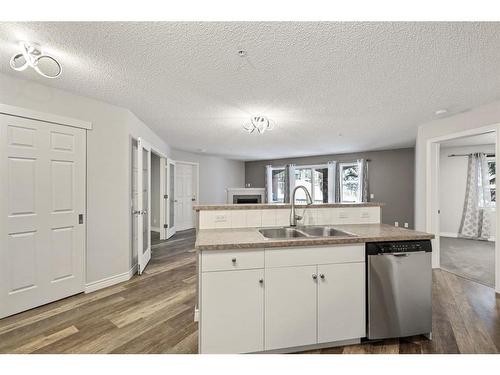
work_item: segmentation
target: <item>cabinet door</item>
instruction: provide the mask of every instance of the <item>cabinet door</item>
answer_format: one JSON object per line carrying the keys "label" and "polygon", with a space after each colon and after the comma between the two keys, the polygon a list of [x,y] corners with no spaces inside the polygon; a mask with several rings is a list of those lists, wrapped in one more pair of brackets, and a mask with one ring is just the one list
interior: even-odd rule
{"label": "cabinet door", "polygon": [[316,323],[317,301],[317,280],[313,279],[313,275],[316,275],[316,266],[301,266],[299,267],[287,267],[266,269],[265,286],[265,348],[268,350],[313,344],[317,342]]}
{"label": "cabinet door", "polygon": [[366,337],[365,306],[365,263],[359,263],[352,263],[321,265],[318,266],[318,343]]}
{"label": "cabinet door", "polygon": [[258,281],[264,277],[264,269],[256,269],[252,270],[244,270],[201,273],[201,319],[200,323],[201,345],[200,349],[201,353],[241,353],[263,351],[264,347],[264,284]]}

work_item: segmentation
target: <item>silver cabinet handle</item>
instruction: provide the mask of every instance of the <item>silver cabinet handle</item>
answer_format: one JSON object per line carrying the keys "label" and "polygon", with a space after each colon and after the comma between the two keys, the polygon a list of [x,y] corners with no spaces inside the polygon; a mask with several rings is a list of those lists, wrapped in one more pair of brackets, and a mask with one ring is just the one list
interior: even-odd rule
{"label": "silver cabinet handle", "polygon": [[320,277],[321,279],[325,279],[325,275],[324,274],[320,274]]}
{"label": "silver cabinet handle", "polygon": [[263,284],[264,281],[262,277],[260,280],[259,278],[259,283],[262,284]]}
{"label": "silver cabinet handle", "polygon": [[312,277],[313,280],[316,280],[317,279],[317,275],[315,274],[313,274]]}

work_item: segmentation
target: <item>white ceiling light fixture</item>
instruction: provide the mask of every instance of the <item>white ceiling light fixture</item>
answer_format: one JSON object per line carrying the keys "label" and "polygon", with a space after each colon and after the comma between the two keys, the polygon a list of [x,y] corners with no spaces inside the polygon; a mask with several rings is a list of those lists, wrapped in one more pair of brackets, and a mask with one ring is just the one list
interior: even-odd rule
{"label": "white ceiling light fixture", "polygon": [[19,44],[22,52],[13,56],[10,61],[11,68],[17,71],[23,71],[29,67],[31,67],[39,74],[47,78],[56,78],[62,74],[62,67],[58,61],[52,56],[43,53],[39,44],[30,42],[20,42]]}
{"label": "white ceiling light fixture", "polygon": [[254,133],[255,132],[259,134],[263,134],[266,131],[273,130],[274,126],[273,122],[268,118],[265,116],[258,115],[260,116],[255,116],[251,117],[250,122],[243,124],[243,128],[250,134]]}
{"label": "white ceiling light fixture", "polygon": [[446,109],[439,109],[435,111],[435,115],[439,117],[439,116],[443,116],[447,114],[448,112],[448,110]]}

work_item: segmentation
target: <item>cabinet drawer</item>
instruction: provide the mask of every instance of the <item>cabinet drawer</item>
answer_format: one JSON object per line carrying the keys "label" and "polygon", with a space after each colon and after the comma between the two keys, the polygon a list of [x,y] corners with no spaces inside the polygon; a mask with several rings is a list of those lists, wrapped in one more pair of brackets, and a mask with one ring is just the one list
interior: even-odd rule
{"label": "cabinet drawer", "polygon": [[234,250],[206,251],[201,254],[201,267],[202,272],[217,271],[231,270],[264,268],[264,249],[257,249],[255,250]]}
{"label": "cabinet drawer", "polygon": [[265,249],[265,260],[266,268],[275,267],[295,266],[306,265],[339,263],[358,262],[365,262],[365,244],[353,244],[351,245],[332,245],[321,247],[301,247],[275,248]]}

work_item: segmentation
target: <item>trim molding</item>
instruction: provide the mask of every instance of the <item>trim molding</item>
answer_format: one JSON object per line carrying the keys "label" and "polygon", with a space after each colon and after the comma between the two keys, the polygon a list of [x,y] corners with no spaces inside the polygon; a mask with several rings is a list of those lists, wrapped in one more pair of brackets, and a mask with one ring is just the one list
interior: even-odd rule
{"label": "trim molding", "polygon": [[196,308],[194,310],[194,322],[199,322],[199,318],[200,314],[199,315],[199,310],[200,309]]}
{"label": "trim molding", "polygon": [[155,227],[151,226],[151,231],[152,231],[156,232],[161,233],[161,231],[160,227]]}
{"label": "trim molding", "polygon": [[20,117],[28,119],[37,120],[56,124],[63,125],[91,130],[92,128],[92,124],[91,122],[68,117],[33,110],[21,107],[4,104],[0,103],[0,113],[2,114]]}
{"label": "trim molding", "polygon": [[90,293],[110,286],[115,285],[122,282],[130,280],[132,276],[136,274],[138,265],[136,264],[127,272],[109,277],[96,281],[86,284],[84,290],[85,293]]}
{"label": "trim molding", "polygon": [[[440,236],[443,237],[455,238],[459,238],[457,233],[447,232],[440,232]],[[491,237],[487,240],[490,242],[495,242],[495,237]]]}

